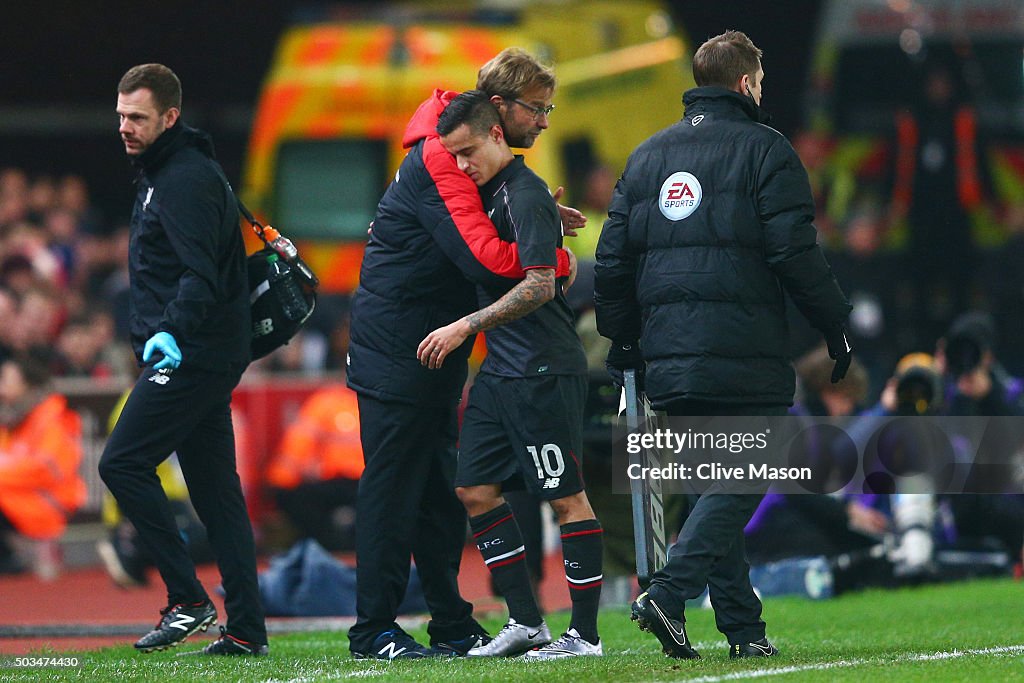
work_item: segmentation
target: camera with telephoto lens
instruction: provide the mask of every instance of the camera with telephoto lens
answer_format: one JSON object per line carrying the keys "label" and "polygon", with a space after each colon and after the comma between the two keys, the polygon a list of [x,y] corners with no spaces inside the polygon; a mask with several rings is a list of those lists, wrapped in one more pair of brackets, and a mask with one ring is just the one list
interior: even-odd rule
{"label": "camera with telephoto lens", "polygon": [[986,353],[992,349],[994,340],[994,327],[990,315],[983,313],[973,312],[962,315],[954,322],[946,336],[945,351],[947,373],[956,379],[970,373],[981,365]]}
{"label": "camera with telephoto lens", "polygon": [[896,414],[903,416],[925,415],[931,412],[940,393],[940,384],[938,376],[934,371],[921,367],[915,367],[905,373],[898,381],[896,391]]}
{"label": "camera with telephoto lens", "polygon": [[897,364],[894,375],[895,385],[895,414],[902,416],[910,416],[930,414],[940,405],[942,398],[942,381],[936,366],[934,357],[925,353],[916,352],[905,355]]}

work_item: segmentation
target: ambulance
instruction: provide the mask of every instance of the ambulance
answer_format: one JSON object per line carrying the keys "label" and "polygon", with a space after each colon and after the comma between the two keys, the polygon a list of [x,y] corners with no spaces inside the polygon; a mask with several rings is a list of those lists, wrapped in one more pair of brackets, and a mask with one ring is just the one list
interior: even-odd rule
{"label": "ambulance", "polygon": [[345,295],[355,289],[368,228],[380,198],[404,156],[401,136],[415,108],[437,88],[463,91],[474,87],[478,68],[507,46],[520,46],[554,67],[558,81],[550,127],[526,154],[526,163],[553,187],[567,187],[566,203],[580,202],[587,172],[599,164],[619,175],[632,148],[658,130],[682,118],[681,92],[693,86],[689,60],[692,50],[661,3],[649,1],[571,0],[472,3],[444,2],[389,3],[372,10],[341,7],[293,25],[282,35],[259,97],[244,172],[242,196],[249,208],[289,236],[322,280],[324,293]]}
{"label": "ambulance", "polygon": [[944,69],[962,106],[955,117],[957,191],[962,205],[968,210],[974,243],[984,248],[998,247],[1007,238],[1006,218],[1009,207],[1024,207],[1024,3],[1019,0],[827,0],[822,10],[807,93],[807,132],[796,143],[813,180],[824,186],[818,197],[819,226],[841,225],[867,196],[897,219],[886,235],[889,247],[900,248],[906,240],[905,212],[915,160],[911,153],[917,132],[909,115],[915,97],[920,97],[930,72]]}

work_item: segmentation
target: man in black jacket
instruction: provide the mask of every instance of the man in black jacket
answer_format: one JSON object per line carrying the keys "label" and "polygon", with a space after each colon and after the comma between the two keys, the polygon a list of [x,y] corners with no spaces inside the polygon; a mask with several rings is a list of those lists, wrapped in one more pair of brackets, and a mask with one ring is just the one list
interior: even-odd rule
{"label": "man in black jacket", "polygon": [[100,461],[99,472],[128,519],[132,521],[167,586],[168,604],[155,628],[134,644],[142,653],[165,649],[216,623],[217,612],[200,582],[155,471],[158,464],[176,451],[194,507],[208,532],[223,580],[229,623],[219,638],[198,653],[214,655],[259,655],[267,653],[267,637],[257,581],[254,541],[235,464],[234,438],[230,410],[231,393],[250,359],[250,320],[245,258],[235,196],[213,154],[210,138],[180,121],[181,86],[174,72],[160,64],[143,64],[128,70],[118,85],[119,132],[131,161],[138,171],[136,199],[131,220],[130,278],[131,341],[143,370],[122,411]]}
{"label": "man in black jacket", "polygon": [[[835,366],[832,381],[842,379],[851,357],[843,326],[850,308],[816,242],[813,202],[805,170],[786,138],[762,123],[760,107],[762,80],[761,53],[743,33],[731,31],[706,41],[692,60],[697,88],[684,94],[685,118],[642,143],[632,154],[617,185],[597,251],[595,294],[597,321],[601,334],[614,340],[607,362],[614,375],[626,369],[638,370],[654,407],[675,415],[784,415],[793,398],[796,379],[786,354],[787,334],[783,290],[787,291],[802,313],[826,336]],[[633,604],[634,618],[656,634],[670,657],[697,658],[684,632],[683,604],[709,587],[718,627],[729,638],[731,656],[767,656],[777,652],[766,639],[760,603],[751,588],[741,535],[761,496],[718,494],[696,498],[665,567],[654,575],[650,589]]]}
{"label": "man in black jacket", "polygon": [[[357,623],[348,632],[350,652],[357,658],[410,659],[446,654],[462,655],[490,638],[472,616],[472,606],[459,595],[457,576],[465,540],[466,513],[454,492],[458,413],[472,344],[466,344],[436,373],[421,366],[416,357],[417,345],[426,333],[476,309],[475,282],[508,288],[524,278],[516,244],[502,241],[485,213],[475,184],[459,168],[441,144],[435,129],[439,116],[455,93],[438,90],[414,113],[402,141],[409,151],[379,203],[361,267],[359,285],[353,302],[347,382],[358,395],[361,437],[366,467],[361,477],[357,505]],[[551,72],[521,50],[508,49],[482,67],[481,76],[494,73],[488,92],[502,101],[496,104],[506,128],[517,131],[517,146],[529,147],[547,125],[546,114],[538,118],[531,110],[547,104],[555,85]],[[410,554],[414,557],[432,619],[428,625],[431,649],[423,647],[397,625],[395,618],[409,579]],[[559,249],[557,275],[568,275],[569,256]]]}

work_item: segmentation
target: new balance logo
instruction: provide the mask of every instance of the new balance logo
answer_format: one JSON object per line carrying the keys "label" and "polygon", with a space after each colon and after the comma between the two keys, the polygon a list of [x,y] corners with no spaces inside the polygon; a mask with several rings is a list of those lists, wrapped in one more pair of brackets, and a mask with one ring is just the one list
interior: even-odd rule
{"label": "new balance logo", "polygon": [[266,318],[253,322],[253,337],[259,337],[264,336],[273,332],[274,330],[273,320],[270,318]]}
{"label": "new balance logo", "polygon": [[546,478],[542,487],[544,489],[556,489],[559,485],[560,481],[559,477]]}
{"label": "new balance logo", "polygon": [[189,630],[188,624],[195,622],[195,618],[186,614],[179,614],[176,618],[176,620],[168,624],[169,627],[177,628],[185,631]]}
{"label": "new balance logo", "polygon": [[388,642],[378,653],[378,655],[387,655],[389,659],[393,659],[398,656],[408,648],[404,647],[400,647],[394,642]]}

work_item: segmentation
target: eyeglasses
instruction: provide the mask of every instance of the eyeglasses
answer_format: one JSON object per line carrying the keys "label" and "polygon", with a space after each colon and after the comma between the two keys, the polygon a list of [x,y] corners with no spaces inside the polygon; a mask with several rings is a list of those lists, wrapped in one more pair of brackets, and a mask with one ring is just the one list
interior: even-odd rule
{"label": "eyeglasses", "polygon": [[532,115],[535,120],[539,120],[543,116],[549,116],[555,108],[555,104],[551,104],[544,107],[534,107],[519,99],[513,99],[512,102],[516,103],[531,112]]}

